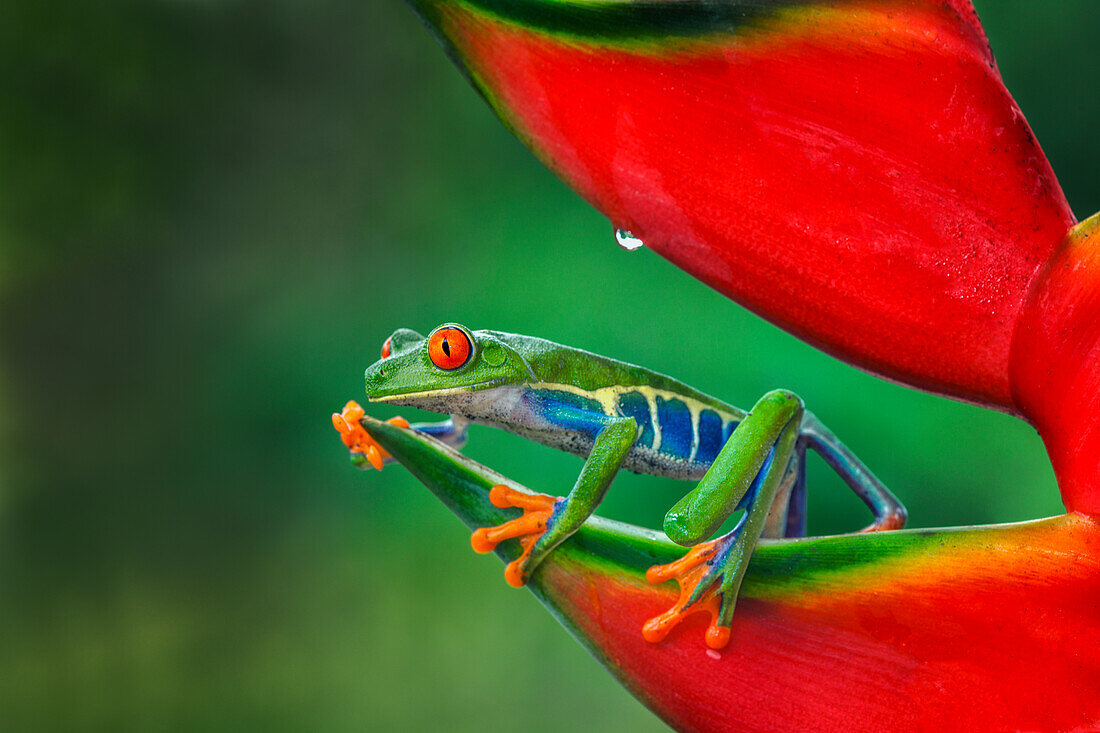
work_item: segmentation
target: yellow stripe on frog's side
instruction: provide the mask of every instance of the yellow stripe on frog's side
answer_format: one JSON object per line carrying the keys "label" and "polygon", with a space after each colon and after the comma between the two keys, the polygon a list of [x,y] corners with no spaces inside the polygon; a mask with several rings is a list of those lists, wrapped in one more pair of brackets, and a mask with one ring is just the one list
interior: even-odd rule
{"label": "yellow stripe on frog's side", "polygon": [[650,415],[650,420],[653,431],[653,443],[651,448],[654,453],[659,453],[662,442],[662,432],[656,404],[656,391],[651,389],[647,391],[641,390],[635,390],[640,392],[646,400]]}
{"label": "yellow stripe on frog's side", "polygon": [[658,416],[657,398],[668,401],[675,400],[684,404],[688,410],[692,429],[692,449],[688,461],[694,461],[700,444],[699,428],[701,415],[704,410],[710,410],[718,414],[723,423],[740,420],[741,416],[729,410],[724,410],[674,391],[657,389],[646,385],[614,385],[588,390],[573,385],[547,382],[529,383],[530,388],[537,390],[560,391],[594,400],[599,404],[605,415],[611,416],[620,415],[620,398],[629,394],[639,394],[646,400],[654,436],[652,451],[659,452],[661,444],[661,428]]}

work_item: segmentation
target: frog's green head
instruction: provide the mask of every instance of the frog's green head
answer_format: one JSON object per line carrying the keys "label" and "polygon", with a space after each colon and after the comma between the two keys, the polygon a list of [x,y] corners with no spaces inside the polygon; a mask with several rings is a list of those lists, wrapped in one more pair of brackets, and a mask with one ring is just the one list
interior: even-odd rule
{"label": "frog's green head", "polygon": [[368,367],[365,374],[366,393],[370,401],[405,405],[438,412],[456,412],[458,403],[469,401],[470,396],[488,389],[525,382],[532,378],[530,367],[518,351],[506,341],[506,335],[488,331],[473,332],[461,325],[450,323],[438,327],[425,337],[409,329],[398,329],[384,342],[381,360]]}

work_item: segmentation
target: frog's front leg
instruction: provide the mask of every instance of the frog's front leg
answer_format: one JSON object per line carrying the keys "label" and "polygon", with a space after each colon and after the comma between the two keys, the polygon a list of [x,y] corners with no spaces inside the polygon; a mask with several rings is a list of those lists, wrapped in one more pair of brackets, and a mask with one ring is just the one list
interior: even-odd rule
{"label": "frog's front leg", "polygon": [[[788,391],[774,391],[764,396],[737,427],[698,486],[673,507],[665,517],[664,528],[667,535],[679,544],[694,546],[682,559],[668,565],[652,567],[646,577],[651,583],[661,583],[674,578],[680,585],[680,599],[669,611],[648,621],[643,628],[643,635],[648,641],[659,642],[686,616],[697,611],[708,611],[713,617],[705,641],[712,649],[720,649],[728,643],[730,625],[737,597],[751,554],[761,535],[781,484],[792,475],[791,461],[797,458],[799,431],[804,410],[800,399]],[[741,507],[746,513],[733,531],[718,539],[706,542],[732,513]]]}
{"label": "frog's front leg", "polygon": [[[350,451],[353,464],[362,469],[372,466],[378,470],[395,460],[366,432],[360,423],[366,412],[356,401],[349,401],[340,413],[334,413],[332,417],[334,426],[341,435],[343,441]],[[411,425],[401,417],[392,418],[386,422],[412,429],[434,438],[455,449],[461,449],[466,443],[469,420],[457,415],[452,415],[448,420],[432,423],[417,423]]]}
{"label": "frog's front leg", "polygon": [[429,436],[457,450],[461,449],[467,443],[469,420],[459,415],[451,415],[447,420],[430,423],[415,423],[410,426],[412,429]]}
{"label": "frog's front leg", "polygon": [[490,553],[502,541],[515,538],[520,540],[523,551],[519,558],[509,563],[505,570],[506,581],[517,588],[524,585],[532,572],[550,551],[576,531],[591,515],[603,497],[637,438],[639,425],[633,418],[606,418],[594,440],[592,449],[571,492],[564,498],[520,493],[502,485],[493,488],[489,499],[500,508],[516,507],[525,510],[522,516],[496,527],[477,529],[470,540],[475,552]]}

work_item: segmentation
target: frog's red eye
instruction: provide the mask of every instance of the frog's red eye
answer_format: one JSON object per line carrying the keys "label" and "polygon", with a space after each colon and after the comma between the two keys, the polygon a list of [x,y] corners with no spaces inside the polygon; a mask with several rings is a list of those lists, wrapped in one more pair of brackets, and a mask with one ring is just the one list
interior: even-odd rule
{"label": "frog's red eye", "polygon": [[428,346],[429,357],[434,364],[441,369],[450,370],[456,369],[464,365],[469,359],[473,350],[470,338],[462,329],[454,327],[445,327],[437,330],[430,336]]}
{"label": "frog's red eye", "polygon": [[392,338],[387,338],[382,347],[381,352],[381,358],[386,359],[390,357],[392,353]]}

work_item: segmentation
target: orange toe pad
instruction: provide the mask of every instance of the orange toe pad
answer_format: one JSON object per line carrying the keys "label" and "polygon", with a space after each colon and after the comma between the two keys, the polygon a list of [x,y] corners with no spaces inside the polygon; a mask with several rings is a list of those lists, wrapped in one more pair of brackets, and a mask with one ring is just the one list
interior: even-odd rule
{"label": "orange toe pad", "polygon": [[514,538],[519,539],[523,551],[517,559],[509,563],[505,569],[505,579],[513,587],[522,587],[527,579],[524,565],[537,541],[545,532],[558,499],[548,495],[521,492],[499,483],[490,490],[490,503],[499,508],[521,508],[525,512],[521,516],[497,526],[478,529],[471,536],[471,545],[475,551],[481,553],[492,552],[501,541]]}
{"label": "orange toe pad", "polygon": [[[720,549],[721,538],[696,545],[682,558],[669,564],[650,567],[645,576],[651,584],[659,584],[671,579],[676,580],[680,587],[680,596],[676,604],[666,612],[645,622],[642,630],[643,638],[652,643],[657,643],[664,639],[670,631],[686,617],[697,612],[704,611],[710,614],[711,622],[705,636],[708,647],[718,650],[726,646],[730,636],[730,628],[718,625],[718,619],[721,606],[721,595],[717,590],[719,584],[716,579],[705,580],[712,570],[710,563]],[[701,582],[709,582],[711,587],[705,591],[697,601],[689,605],[689,600]]]}
{"label": "orange toe pad", "polygon": [[[355,401],[349,401],[340,413],[333,413],[332,417],[333,425],[340,434],[343,442],[352,452],[364,455],[372,466],[380,471],[389,455],[362,426],[361,421],[365,415],[363,408]],[[396,417],[386,421],[391,424],[405,428],[409,427],[409,423],[402,418]]]}

